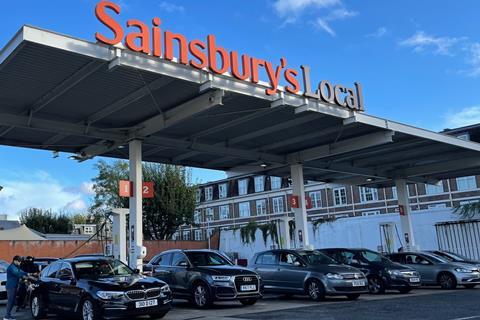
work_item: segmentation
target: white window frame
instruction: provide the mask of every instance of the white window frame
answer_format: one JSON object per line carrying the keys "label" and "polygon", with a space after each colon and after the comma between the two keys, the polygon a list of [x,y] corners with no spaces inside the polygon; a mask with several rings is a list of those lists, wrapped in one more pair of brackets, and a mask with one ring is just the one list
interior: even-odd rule
{"label": "white window frame", "polygon": [[200,229],[196,229],[194,232],[194,239],[195,241],[199,241],[203,240],[202,237],[203,239],[202,234],[202,230]]}
{"label": "white window frame", "polygon": [[359,188],[360,192],[360,202],[363,203],[373,202],[378,201],[378,189],[374,188],[365,187],[361,187]]}
{"label": "white window frame", "polygon": [[425,184],[426,194],[427,195],[435,195],[440,194],[444,192],[443,187],[443,183],[440,182],[439,185],[433,184]]}
{"label": "white window frame", "polygon": [[250,217],[251,216],[250,207],[250,203],[248,202],[240,202],[239,205],[239,217],[242,218]]}
{"label": "white window frame", "polygon": [[446,203],[439,203],[435,204],[430,204],[427,206],[429,210],[430,209],[440,209],[447,208]]}
{"label": "white window frame", "polygon": [[267,213],[266,204],[266,200],[264,199],[260,199],[262,200],[256,200],[256,212],[257,216],[264,215],[268,214]]}
{"label": "white window frame", "polygon": [[94,227],[92,226],[85,226],[83,232],[84,230],[84,234],[93,234],[94,232]]}
{"label": "white window frame", "polygon": [[273,213],[283,213],[284,211],[284,197],[282,196],[278,197],[276,197],[272,198],[272,202],[273,206],[272,207]]}
{"label": "white window frame", "polygon": [[218,185],[219,199],[227,198],[227,183],[223,183]]}
{"label": "white window frame", "polygon": [[240,195],[244,195],[248,194],[248,179],[241,179],[239,180],[238,181],[238,194]]}
{"label": "white window frame", "polygon": [[230,209],[229,205],[223,205],[219,207],[219,219],[221,220],[225,220],[230,219]]}
{"label": "white window frame", "polygon": [[213,200],[213,186],[210,186],[205,188],[205,199],[206,201],[210,201]]}
{"label": "white window frame", "polygon": [[201,211],[199,210],[195,210],[194,215],[194,223],[197,224],[201,223],[202,222],[201,219],[202,221],[201,216]]}
{"label": "white window frame", "polygon": [[[337,206],[343,206],[347,205],[347,197],[346,188],[344,187],[337,187],[339,188],[334,188],[333,191],[334,205]],[[342,194],[342,190],[344,194],[343,196]],[[338,198],[337,195],[337,191],[338,193]]]}
{"label": "white window frame", "polygon": [[255,192],[263,192],[265,189],[265,176],[255,176],[254,179],[254,184]]}
{"label": "white window frame", "polygon": [[392,186],[392,199],[398,199],[397,188],[395,185],[393,188]]}
{"label": "white window frame", "polygon": [[185,241],[190,241],[191,239],[191,234],[190,230],[186,230],[188,231],[183,231],[182,234],[182,240]]}
{"label": "white window frame", "polygon": [[369,211],[366,211],[362,212],[362,216],[372,216],[379,215],[381,214],[380,210],[373,210]]}
{"label": "white window frame", "polygon": [[311,200],[312,208],[321,208],[322,206],[321,192],[322,191],[319,190],[315,191],[309,192],[309,196]]}
{"label": "white window frame", "polygon": [[281,189],[281,177],[270,176],[270,182],[271,190],[276,190]]}
{"label": "white window frame", "polygon": [[214,213],[213,208],[206,208],[206,215],[205,220],[209,222],[213,221],[214,219]]}
{"label": "white window frame", "polygon": [[468,191],[477,189],[476,178],[475,176],[467,176],[463,177],[460,177],[456,178],[457,186],[457,190],[460,191]]}
{"label": "white window frame", "polygon": [[196,203],[200,203],[201,201],[201,189],[197,189],[196,192],[196,196],[195,194],[196,199]]}
{"label": "white window frame", "polygon": [[176,240],[175,241],[179,238],[179,232],[178,231],[176,232],[172,235],[172,240]]}

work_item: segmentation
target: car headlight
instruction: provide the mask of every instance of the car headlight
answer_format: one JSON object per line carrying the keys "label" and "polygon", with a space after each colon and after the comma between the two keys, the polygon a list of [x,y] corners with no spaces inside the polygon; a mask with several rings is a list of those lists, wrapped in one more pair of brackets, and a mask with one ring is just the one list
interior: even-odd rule
{"label": "car headlight", "polygon": [[227,282],[231,280],[231,277],[229,276],[212,276],[212,278],[214,281]]}
{"label": "car headlight", "polygon": [[168,285],[165,285],[161,287],[161,292],[163,293],[167,293],[171,291]]}
{"label": "car headlight", "polygon": [[474,271],[467,269],[461,268],[457,268],[454,270],[460,273],[471,273]]}
{"label": "car headlight", "polygon": [[397,270],[387,270],[387,273],[390,275],[397,276],[401,276],[403,275],[401,271]]}
{"label": "car headlight", "polygon": [[343,276],[339,274],[335,273],[328,273],[327,272],[326,277],[330,279],[342,280],[343,278]]}
{"label": "car headlight", "polygon": [[109,300],[122,298],[124,296],[124,292],[116,291],[97,291],[96,294],[98,297],[104,300]]}

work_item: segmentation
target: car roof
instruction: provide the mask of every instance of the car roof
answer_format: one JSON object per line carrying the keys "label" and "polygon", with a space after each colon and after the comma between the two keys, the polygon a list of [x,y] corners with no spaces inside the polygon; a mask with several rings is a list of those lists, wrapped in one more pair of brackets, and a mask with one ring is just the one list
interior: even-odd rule
{"label": "car roof", "polygon": [[80,257],[76,257],[63,259],[59,259],[56,261],[54,262],[60,262],[60,261],[72,263],[82,262],[93,261],[111,260],[115,260],[114,258],[105,256],[82,256]]}
{"label": "car roof", "polygon": [[375,251],[367,248],[352,248],[339,247],[335,248],[326,248],[318,249],[319,251],[334,250],[338,250],[355,251],[365,250],[372,251],[376,252]]}
{"label": "car roof", "polygon": [[207,252],[220,253],[216,250],[206,249],[172,249],[164,251],[158,254],[170,253],[181,252],[185,253],[192,252]]}

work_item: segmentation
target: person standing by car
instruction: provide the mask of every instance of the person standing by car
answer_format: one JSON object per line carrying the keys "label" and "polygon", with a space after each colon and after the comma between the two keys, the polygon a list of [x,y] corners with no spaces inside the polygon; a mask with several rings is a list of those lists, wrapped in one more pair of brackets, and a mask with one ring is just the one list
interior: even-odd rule
{"label": "person standing by car", "polygon": [[[26,299],[27,295],[27,290],[29,283],[29,279],[25,278],[20,280],[18,287],[17,296],[17,302],[16,300],[17,310],[18,311],[25,308],[27,303]],[[34,274],[38,272],[38,267],[34,263],[34,259],[32,256],[28,256],[20,263],[20,269],[25,272],[29,274]]]}
{"label": "person standing by car", "polygon": [[16,301],[16,297],[18,284],[21,278],[22,278],[30,274],[25,272],[20,269],[21,257],[17,255],[13,259],[12,263],[7,269],[7,281],[6,285],[7,295],[7,303],[6,314],[3,320],[13,320],[16,319],[12,317],[11,313]]}

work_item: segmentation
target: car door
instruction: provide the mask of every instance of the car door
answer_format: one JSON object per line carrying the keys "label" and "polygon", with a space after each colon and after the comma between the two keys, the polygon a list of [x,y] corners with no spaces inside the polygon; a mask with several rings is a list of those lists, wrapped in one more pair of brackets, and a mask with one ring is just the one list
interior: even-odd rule
{"label": "car door", "polygon": [[57,299],[58,303],[58,307],[62,310],[69,311],[73,311],[76,305],[80,302],[81,294],[81,289],[76,286],[76,282],[72,268],[70,264],[65,262],[61,266],[57,273],[55,281],[57,286],[59,290]]}
{"label": "car door", "polygon": [[304,289],[304,280],[307,272],[305,264],[299,256],[292,252],[284,251],[280,251],[278,261],[279,271],[276,276],[278,280],[285,289],[291,290],[295,290],[295,291]]}
{"label": "car door", "polygon": [[172,272],[173,272],[171,264],[172,253],[167,253],[159,255],[155,262],[155,264],[152,264],[152,276],[161,280],[165,282],[170,285],[172,282]]}
{"label": "car door", "polygon": [[184,253],[180,252],[173,253],[171,268],[171,278],[172,286],[173,290],[180,294],[189,294],[189,273],[188,275],[190,265],[188,259]]}
{"label": "car door", "polygon": [[263,284],[265,289],[273,289],[278,288],[279,284],[276,280],[276,274],[278,273],[279,269],[277,255],[273,252],[265,252],[267,253],[260,254],[257,258],[253,269],[262,277]]}
{"label": "car door", "polygon": [[405,254],[405,263],[419,272],[421,276],[421,281],[425,283],[436,283],[436,276],[435,267],[433,263],[426,258],[418,254]]}
{"label": "car door", "polygon": [[46,291],[48,302],[48,309],[60,309],[60,303],[61,305],[60,298],[61,300],[60,293],[60,289],[57,283],[56,278],[57,272],[61,269],[62,262],[55,262],[50,265],[48,269],[45,269],[45,271],[42,275],[41,280],[44,287]]}

